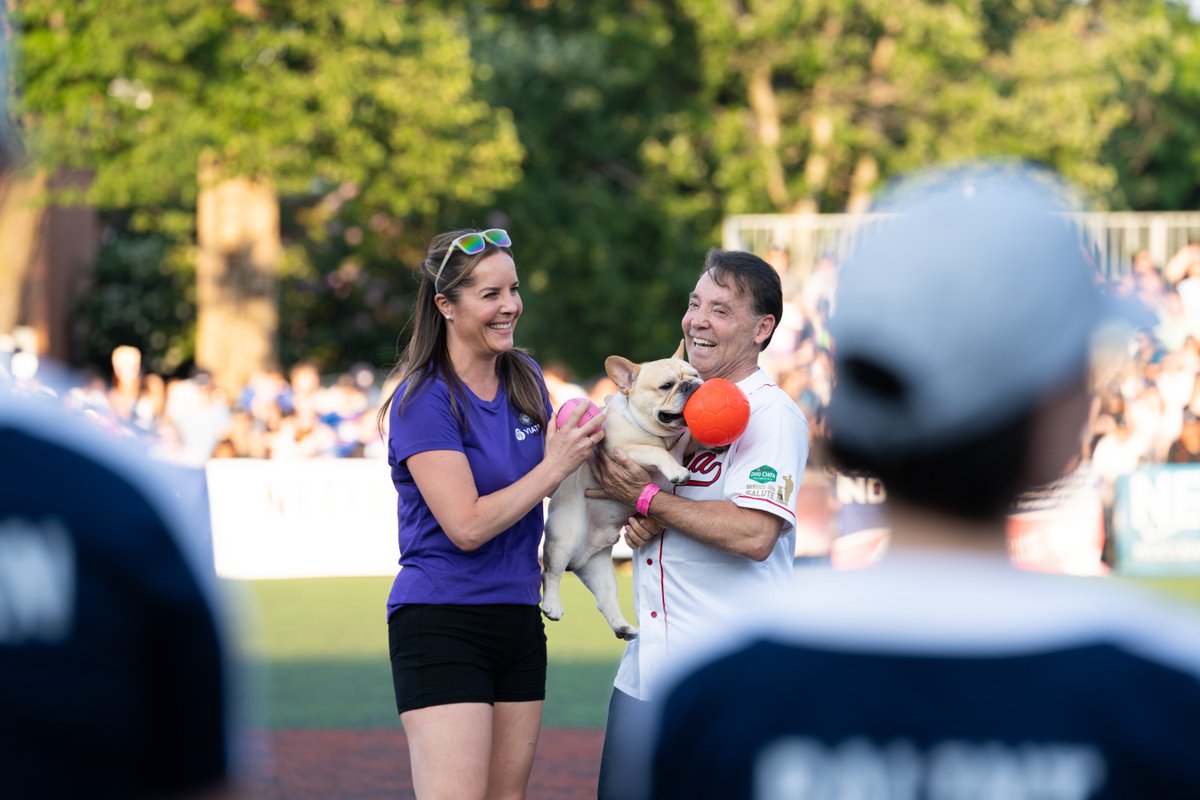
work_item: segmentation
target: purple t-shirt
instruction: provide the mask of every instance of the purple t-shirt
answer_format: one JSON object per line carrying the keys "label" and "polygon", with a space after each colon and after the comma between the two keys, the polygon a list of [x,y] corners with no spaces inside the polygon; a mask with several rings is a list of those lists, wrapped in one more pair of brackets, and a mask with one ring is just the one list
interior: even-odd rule
{"label": "purple t-shirt", "polygon": [[512,526],[474,551],[466,553],[450,541],[431,512],[410,473],[406,459],[414,454],[435,450],[451,450],[465,453],[480,497],[513,484],[543,460],[544,435],[540,424],[521,413],[509,402],[503,384],[493,401],[484,402],[467,389],[458,397],[460,413],[464,412],[465,425],[460,425],[451,411],[449,386],[439,375],[416,390],[401,412],[398,400],[406,386],[402,384],[391,407],[388,458],[398,497],[399,570],[386,605],[389,617],[400,605],[422,603],[467,605],[496,604],[538,605],[540,580],[538,547],[543,531],[543,509],[540,503]]}

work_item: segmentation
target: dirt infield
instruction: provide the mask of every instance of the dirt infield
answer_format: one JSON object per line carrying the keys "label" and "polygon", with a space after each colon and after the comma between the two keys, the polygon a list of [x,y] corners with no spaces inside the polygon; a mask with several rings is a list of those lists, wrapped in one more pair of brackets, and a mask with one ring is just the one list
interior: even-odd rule
{"label": "dirt infield", "polygon": [[[264,800],[394,800],[413,797],[406,738],[399,729],[368,730],[273,730],[263,732],[258,750],[249,765],[251,776],[250,796]],[[552,728],[542,730],[529,787],[528,800],[581,800],[594,798],[604,731],[595,729]]]}

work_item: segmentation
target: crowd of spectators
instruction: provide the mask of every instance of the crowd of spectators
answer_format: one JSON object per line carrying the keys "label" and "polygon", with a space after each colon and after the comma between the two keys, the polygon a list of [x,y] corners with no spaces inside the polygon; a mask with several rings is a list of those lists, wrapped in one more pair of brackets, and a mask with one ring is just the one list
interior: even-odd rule
{"label": "crowd of spectators", "polygon": [[1141,466],[1164,463],[1200,463],[1200,244],[1188,244],[1162,266],[1155,264],[1147,253],[1138,253],[1117,291],[1136,299],[1153,312],[1157,323],[1138,330],[1126,357],[1097,370],[1090,436],[1084,448],[1093,470],[1108,479]]}
{"label": "crowd of spectators", "polygon": [[247,458],[383,457],[386,448],[378,431],[375,412],[380,394],[376,370],[364,364],[325,379],[314,362],[299,362],[286,371],[266,368],[253,375],[235,396],[219,387],[208,373],[197,371],[188,376],[167,378],[143,369],[141,352],[134,346],[123,345],[113,349],[111,380],[97,375],[82,378],[76,374],[58,374],[19,349],[0,359],[0,376],[15,382],[22,390],[52,396],[120,435],[145,437],[161,457],[198,465],[212,458]]}
{"label": "crowd of spectators", "polygon": [[[377,369],[363,363],[337,375],[322,375],[315,363],[301,361],[287,369],[261,369],[235,396],[219,388],[206,373],[167,379],[143,368],[141,353],[133,346],[119,346],[113,351],[111,381],[99,376],[65,390],[65,402],[112,426],[154,438],[164,455],[192,463],[218,458],[382,457],[385,453],[375,416],[381,390]],[[1127,272],[1112,286],[1113,292],[1145,305],[1149,324],[1137,329],[1125,352],[1096,359],[1093,408],[1079,463],[1106,482],[1141,466],[1166,463],[1200,463],[1200,244],[1189,244],[1160,266],[1145,251],[1135,254]],[[783,278],[785,293],[784,315],[762,361],[765,368],[806,413],[813,445],[810,467],[824,467],[820,441],[825,433],[825,411],[834,382],[828,321],[836,306],[837,262],[834,254],[824,254],[803,278],[790,268],[786,249],[774,248],[766,256]],[[561,362],[542,364],[555,408],[570,397],[586,396],[601,406],[615,388],[603,373],[579,381]],[[20,346],[0,363],[11,379],[33,383],[37,365],[23,362]]]}
{"label": "crowd of spectators", "polygon": [[[1093,370],[1093,407],[1079,454],[1078,470],[1096,477],[1109,500],[1115,479],[1140,467],[1161,464],[1200,463],[1200,244],[1187,244],[1164,264],[1156,264],[1147,251],[1139,251],[1131,260],[1128,270],[1108,287],[1114,297],[1134,308],[1141,322],[1131,330],[1117,331],[1111,342],[1099,342]],[[834,380],[827,322],[836,306],[836,261],[832,255],[822,256],[805,281],[798,282],[788,267],[786,251],[774,250],[768,257],[784,277],[786,299],[783,321],[767,352],[767,366],[778,382],[804,409],[815,442],[825,434],[825,412]],[[813,448],[814,466],[821,466],[822,449]]]}

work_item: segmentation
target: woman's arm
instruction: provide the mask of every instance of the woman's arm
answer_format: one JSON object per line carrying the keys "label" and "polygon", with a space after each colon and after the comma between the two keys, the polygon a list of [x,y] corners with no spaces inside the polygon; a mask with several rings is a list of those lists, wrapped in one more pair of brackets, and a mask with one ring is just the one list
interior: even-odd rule
{"label": "woman's arm", "polygon": [[562,430],[556,430],[553,419],[547,424],[544,457],[536,467],[512,484],[485,496],[479,496],[475,479],[466,456],[459,451],[433,450],[414,454],[408,458],[407,465],[419,490],[442,529],[455,545],[465,551],[473,551],[513,525],[550,495],[565,478],[586,462],[603,436],[604,414],[598,415],[581,427],[576,426],[588,406],[580,404]]}

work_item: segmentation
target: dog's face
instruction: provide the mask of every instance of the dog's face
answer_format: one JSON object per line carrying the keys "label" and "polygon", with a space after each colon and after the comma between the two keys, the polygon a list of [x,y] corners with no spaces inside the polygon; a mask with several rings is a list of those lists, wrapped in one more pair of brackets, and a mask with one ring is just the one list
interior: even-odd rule
{"label": "dog's face", "polygon": [[605,360],[605,368],[608,375],[627,398],[630,409],[646,429],[660,436],[671,436],[681,431],[686,426],[682,414],[686,402],[703,381],[695,368],[682,359],[683,343],[672,358],[664,359],[637,364],[619,356],[611,356]]}

